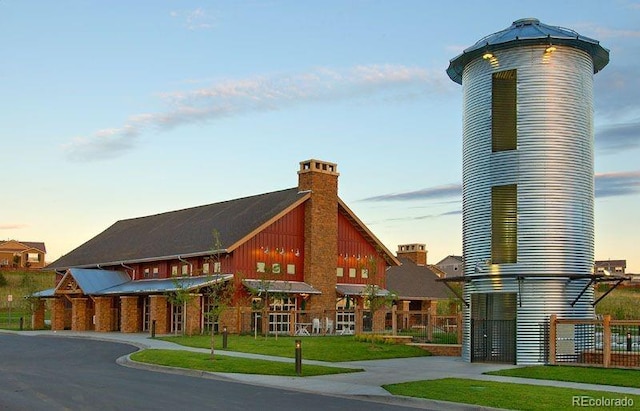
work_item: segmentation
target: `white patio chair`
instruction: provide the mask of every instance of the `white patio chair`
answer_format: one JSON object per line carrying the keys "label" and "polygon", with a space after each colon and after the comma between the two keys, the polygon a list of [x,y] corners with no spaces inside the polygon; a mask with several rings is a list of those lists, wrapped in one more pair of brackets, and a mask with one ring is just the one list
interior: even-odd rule
{"label": "white patio chair", "polygon": [[315,317],[312,321],[312,334],[316,334],[321,332],[321,328],[320,319],[316,318]]}
{"label": "white patio chair", "polygon": [[334,322],[333,320],[326,317],[325,320],[325,333],[328,334],[333,334],[334,330]]}

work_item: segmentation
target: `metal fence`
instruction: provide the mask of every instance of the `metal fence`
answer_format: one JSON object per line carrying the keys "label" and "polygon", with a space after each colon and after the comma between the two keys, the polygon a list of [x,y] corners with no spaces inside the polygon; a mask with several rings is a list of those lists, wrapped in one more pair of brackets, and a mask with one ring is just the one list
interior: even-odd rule
{"label": "metal fence", "polygon": [[594,320],[580,320],[558,319],[555,315],[550,318],[550,339],[549,364],[601,366],[605,367],[628,368],[640,368],[640,320],[613,320],[608,316]]}
{"label": "metal fence", "polygon": [[456,315],[452,316],[442,316],[434,315],[426,311],[410,311],[392,310],[387,313],[386,327],[387,331],[394,335],[412,336],[413,342],[440,344],[460,344],[461,321],[460,317]]}
{"label": "metal fence", "polygon": [[437,316],[425,311],[399,311],[395,307],[389,310],[379,312],[374,315],[370,310],[356,309],[345,309],[316,311],[298,310],[241,310],[239,314],[239,332],[243,334],[250,334],[263,335],[268,334],[305,336],[310,335],[349,335],[367,333],[398,336],[412,336],[410,341],[422,343],[447,344],[460,344],[461,338],[461,316]]}

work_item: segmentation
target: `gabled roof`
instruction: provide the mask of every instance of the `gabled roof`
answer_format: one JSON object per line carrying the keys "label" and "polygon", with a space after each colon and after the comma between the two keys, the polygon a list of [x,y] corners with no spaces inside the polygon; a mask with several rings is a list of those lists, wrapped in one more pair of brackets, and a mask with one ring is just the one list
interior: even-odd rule
{"label": "gabled roof", "polygon": [[383,257],[389,266],[395,266],[400,265],[400,261],[396,257],[366,226],[344,202],[340,199],[338,199],[339,210],[353,225],[364,237],[368,241],[370,242]]}
{"label": "gabled roof", "polygon": [[[50,264],[47,268],[60,270],[72,267],[94,267],[193,256],[208,255],[215,251],[230,251],[230,247],[236,247],[247,237],[308,198],[309,192],[300,192],[296,187],[279,191],[143,217],[121,220],[85,243]],[[219,250],[214,250],[214,229],[218,232],[222,243]]]}
{"label": "gabled roof", "polygon": [[402,265],[388,268],[386,275],[386,287],[393,292],[398,294],[399,299],[404,300],[446,299],[450,296],[446,287],[443,283],[435,281],[439,278],[429,265],[418,265],[409,258],[399,257]]}
{"label": "gabled roof", "polygon": [[[336,286],[336,290],[338,294],[345,296],[363,296],[367,290],[368,284],[354,284],[338,283]],[[375,287],[375,295],[383,297],[389,296],[391,294],[388,289],[381,288],[376,285],[372,285]],[[368,290],[373,291],[372,288]]]}
{"label": "gabled roof", "polygon": [[46,253],[46,248],[44,242],[32,242],[13,240],[9,240],[5,241],[0,241],[0,248],[4,248],[9,247],[11,242],[20,248],[11,249],[17,251],[22,251],[30,249],[34,249]]}
{"label": "gabled roof", "polygon": [[74,281],[80,289],[84,295],[93,295],[102,290],[122,284],[132,280],[127,273],[120,271],[93,269],[71,268],[65,274],[55,289],[55,292],[62,292],[64,288]]}
{"label": "gabled roof", "polygon": [[306,283],[297,281],[267,280],[246,279],[242,281],[245,286],[256,292],[263,293],[261,292],[280,293],[305,294],[321,294],[321,292],[310,285]]}
{"label": "gabled roof", "polygon": [[145,294],[152,294],[172,292],[180,289],[189,291],[198,289],[212,285],[216,283],[226,281],[234,277],[232,274],[220,274],[222,275],[204,276],[167,278],[161,279],[150,279],[131,281],[106,289],[99,291],[97,295]]}

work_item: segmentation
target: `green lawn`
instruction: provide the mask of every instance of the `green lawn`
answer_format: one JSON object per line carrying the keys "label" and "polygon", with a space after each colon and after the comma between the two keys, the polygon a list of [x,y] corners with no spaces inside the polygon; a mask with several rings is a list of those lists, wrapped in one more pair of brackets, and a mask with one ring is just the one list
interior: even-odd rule
{"label": "green lawn", "polygon": [[[289,363],[233,357],[216,354],[213,361],[209,354],[198,353],[176,350],[168,350],[150,349],[131,354],[131,359],[135,361],[160,365],[206,371],[217,372],[288,376],[296,376],[295,363]],[[307,364],[302,361],[302,376],[312,376],[356,372],[362,371],[362,369],[320,366]]]}
{"label": "green lawn", "polygon": [[[420,381],[382,386],[392,394],[469,404],[473,404],[481,406],[520,410],[552,410],[577,409],[576,401],[582,401],[587,404],[591,401],[602,401],[602,398],[621,401],[626,398],[627,404],[631,400],[634,407],[640,404],[640,396],[616,393],[531,385],[450,378],[445,379]],[[611,407],[588,406],[589,409],[611,409]]]}
{"label": "green lawn", "polygon": [[557,366],[550,366],[540,365],[494,371],[486,374],[515,377],[539,379],[586,383],[640,388],[640,370],[587,367]]}
{"label": "green lawn", "polygon": [[[256,339],[252,336],[242,335],[228,335],[228,350],[242,352],[294,358],[295,354],[295,340],[300,338],[302,346],[302,354],[305,359],[335,362],[428,356],[428,352],[416,347],[397,344],[376,343],[357,341],[355,337],[348,336],[297,337],[281,336],[276,339],[273,335],[268,337],[260,336]],[[191,347],[210,349],[210,336],[199,335],[190,337],[184,336],[159,337],[160,339]],[[215,349],[222,349],[222,337],[216,335]]]}

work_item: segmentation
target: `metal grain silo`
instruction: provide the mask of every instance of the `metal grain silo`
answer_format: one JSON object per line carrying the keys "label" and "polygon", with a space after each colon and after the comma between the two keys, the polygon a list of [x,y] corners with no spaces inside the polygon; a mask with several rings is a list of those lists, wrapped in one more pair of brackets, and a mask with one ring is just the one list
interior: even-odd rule
{"label": "metal grain silo", "polygon": [[544,363],[547,357],[545,335],[550,314],[556,314],[561,318],[593,318],[593,288],[590,283],[594,256],[593,75],[608,63],[610,53],[595,40],[582,36],[572,30],[542,24],[536,19],[529,18],[516,21],[506,29],[483,38],[451,61],[447,73],[451,79],[463,85],[463,250],[465,265],[463,296],[465,304],[463,343],[463,357],[468,361],[493,361],[523,364]]}

